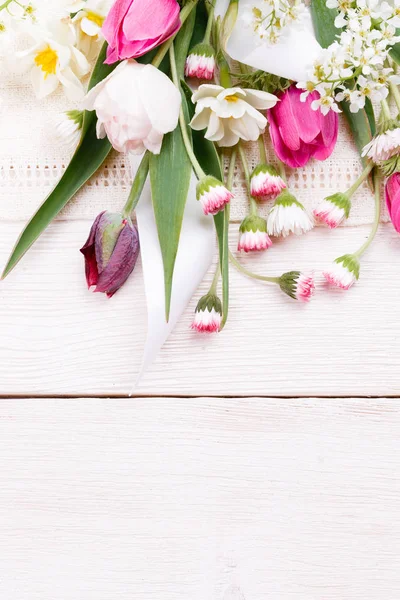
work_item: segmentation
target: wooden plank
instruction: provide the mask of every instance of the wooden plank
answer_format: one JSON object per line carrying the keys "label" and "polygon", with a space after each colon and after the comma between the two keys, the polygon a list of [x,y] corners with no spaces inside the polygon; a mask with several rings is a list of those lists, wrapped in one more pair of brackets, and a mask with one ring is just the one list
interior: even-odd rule
{"label": "wooden plank", "polygon": [[0,464],[2,480],[0,494],[0,597],[9,600],[183,600],[192,599],[227,600],[260,600],[268,598],[283,600],[398,600],[400,585],[400,493],[398,440],[400,428],[400,399],[273,400],[271,399],[192,399],[190,407],[185,399],[85,400],[12,400],[0,402]]}
{"label": "wooden plank", "polygon": [[[210,274],[156,361],[135,392],[139,395],[222,395],[303,396],[398,395],[400,391],[398,360],[400,349],[400,321],[398,317],[400,260],[400,238],[390,225],[384,225],[364,261],[360,282],[349,292],[328,291],[321,284],[313,302],[306,307],[284,296],[279,289],[246,279],[232,272],[230,320],[223,334],[209,337],[200,336],[189,329],[197,298],[205,292],[210,281]],[[140,265],[127,285],[111,300],[87,292],[84,281],[82,258],[78,250],[86,238],[90,224],[86,221],[56,223],[49,229],[10,277],[0,284],[0,395],[124,395],[129,393],[139,370],[146,329],[146,312]],[[242,258],[243,262],[259,272],[278,274],[294,268],[322,270],[332,259],[359,246],[368,234],[369,227],[342,228],[332,233],[319,227],[306,236],[279,241],[263,256]],[[20,223],[0,223],[0,262],[4,263],[20,227]],[[232,225],[232,247],[237,239],[237,226]]]}

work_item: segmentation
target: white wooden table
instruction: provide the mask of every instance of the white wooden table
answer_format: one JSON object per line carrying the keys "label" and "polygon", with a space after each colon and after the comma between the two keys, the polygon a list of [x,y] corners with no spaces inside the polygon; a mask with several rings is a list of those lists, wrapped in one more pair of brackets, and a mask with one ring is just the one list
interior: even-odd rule
{"label": "white wooden table", "polygon": [[[398,600],[400,594],[399,455],[400,413],[400,328],[399,310],[400,238],[389,225],[382,226],[373,248],[366,255],[359,284],[346,294],[327,291],[321,283],[313,303],[303,307],[287,299],[278,290],[232,275],[231,312],[227,330],[215,337],[199,337],[189,330],[195,300],[134,394],[127,398],[139,368],[145,333],[145,307],[140,266],[126,286],[112,300],[86,291],[79,248],[89,229],[90,221],[57,221],[0,288],[0,410],[0,597],[9,600],[174,600],[192,598],[215,600]],[[312,266],[318,270],[341,252],[357,248],[369,227],[339,229],[331,235],[318,228],[306,237],[285,240],[285,253],[278,243],[265,256],[245,259],[254,269],[272,272]],[[22,223],[0,221],[0,262],[4,262]]]}

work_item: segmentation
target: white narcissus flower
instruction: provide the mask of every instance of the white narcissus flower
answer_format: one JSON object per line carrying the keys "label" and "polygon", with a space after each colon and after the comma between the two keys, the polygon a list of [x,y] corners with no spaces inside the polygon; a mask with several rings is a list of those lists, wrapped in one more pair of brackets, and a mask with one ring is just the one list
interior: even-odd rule
{"label": "white narcissus flower", "polygon": [[348,290],[359,278],[360,270],[360,264],[358,258],[352,255],[345,255],[335,260],[331,266],[322,273],[328,283],[344,290]]}
{"label": "white narcissus flower", "polygon": [[68,7],[69,13],[74,14],[72,21],[76,29],[78,39],[77,43],[79,48],[86,56],[89,60],[94,59],[98,49],[98,42],[102,40],[101,28],[112,4],[112,0],[88,0],[86,1],[77,1]]}
{"label": "white narcissus flower", "polygon": [[307,213],[303,205],[295,199],[295,197],[285,190],[284,190],[277,199],[268,216],[267,223],[267,230],[270,236],[281,236],[285,237],[292,233],[296,235],[300,235],[309,231],[313,228],[313,222]]}
{"label": "white narcissus flower", "polygon": [[193,130],[201,130],[207,128],[205,137],[211,141],[216,142],[222,147],[230,147],[236,145],[240,139],[247,141],[256,141],[266,128],[267,118],[259,111],[271,108],[278,102],[277,97],[269,93],[261,91],[237,88],[230,88],[226,89],[218,85],[202,84],[192,96],[192,100],[196,104],[195,115],[190,124]]}
{"label": "white narcissus flower", "polygon": [[36,40],[36,45],[18,55],[21,60],[21,66],[30,70],[31,81],[36,95],[40,100],[55,91],[60,84],[64,87],[66,95],[72,100],[81,100],[84,95],[84,89],[80,79],[89,72],[90,66],[84,55],[75,47],[76,37],[72,24],[67,21],[60,21],[52,32],[39,28],[31,28],[30,33]]}
{"label": "white narcissus flower", "polygon": [[164,135],[177,127],[181,103],[181,96],[177,88],[168,77],[154,66],[141,64],[133,60],[128,60],[122,62],[110,75],[94,87],[87,95],[83,103],[83,108],[90,111],[95,110],[97,115],[97,134],[99,138],[103,138],[107,135],[114,148],[120,152],[130,152],[134,154],[143,154],[146,149],[155,154],[160,153]]}

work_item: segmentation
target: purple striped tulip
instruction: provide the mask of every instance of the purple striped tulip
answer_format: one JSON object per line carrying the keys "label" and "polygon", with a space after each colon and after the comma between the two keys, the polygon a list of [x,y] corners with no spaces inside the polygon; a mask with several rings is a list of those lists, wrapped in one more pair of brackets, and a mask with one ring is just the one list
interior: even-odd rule
{"label": "purple striped tulip", "polygon": [[139,239],[137,230],[131,221],[120,214],[104,211],[97,216],[91,228],[89,236],[85,244],[80,250],[85,258],[85,273],[88,287],[96,286],[94,291],[106,293],[107,297],[112,297],[125,282],[134,269],[139,253]]}

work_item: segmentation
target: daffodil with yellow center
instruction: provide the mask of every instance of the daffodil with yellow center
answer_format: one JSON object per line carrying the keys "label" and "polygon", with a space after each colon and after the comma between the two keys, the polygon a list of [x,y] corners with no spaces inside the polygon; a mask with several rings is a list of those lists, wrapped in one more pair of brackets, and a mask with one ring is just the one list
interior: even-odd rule
{"label": "daffodil with yellow center", "polygon": [[237,88],[230,88],[226,89],[218,85],[208,84],[202,84],[193,95],[192,100],[196,104],[195,115],[190,124],[193,130],[207,129],[205,137],[223,147],[230,147],[236,145],[240,139],[247,141],[256,141],[266,128],[267,119],[260,111],[272,108],[278,100],[276,96],[263,91]]}
{"label": "daffodil with yellow center", "polygon": [[101,33],[101,29],[111,4],[111,0],[88,0],[85,2],[79,0],[69,7],[70,12],[74,14],[72,21],[76,29],[79,47],[89,59],[94,58],[98,51],[98,42],[103,39]]}
{"label": "daffodil with yellow center", "polygon": [[89,72],[90,66],[84,55],[75,47],[76,37],[74,28],[69,19],[57,22],[56,29],[44,32],[38,28],[31,34],[37,40],[33,47],[19,54],[21,61],[30,72],[31,81],[37,98],[43,98],[55,91],[60,84],[64,87],[67,95],[71,100],[80,100],[85,93],[80,79]]}
{"label": "daffodil with yellow center", "polygon": [[52,48],[48,45],[47,47],[37,53],[34,60],[36,65],[41,68],[44,73],[45,79],[50,75],[55,75],[57,66],[58,56],[57,52]]}

